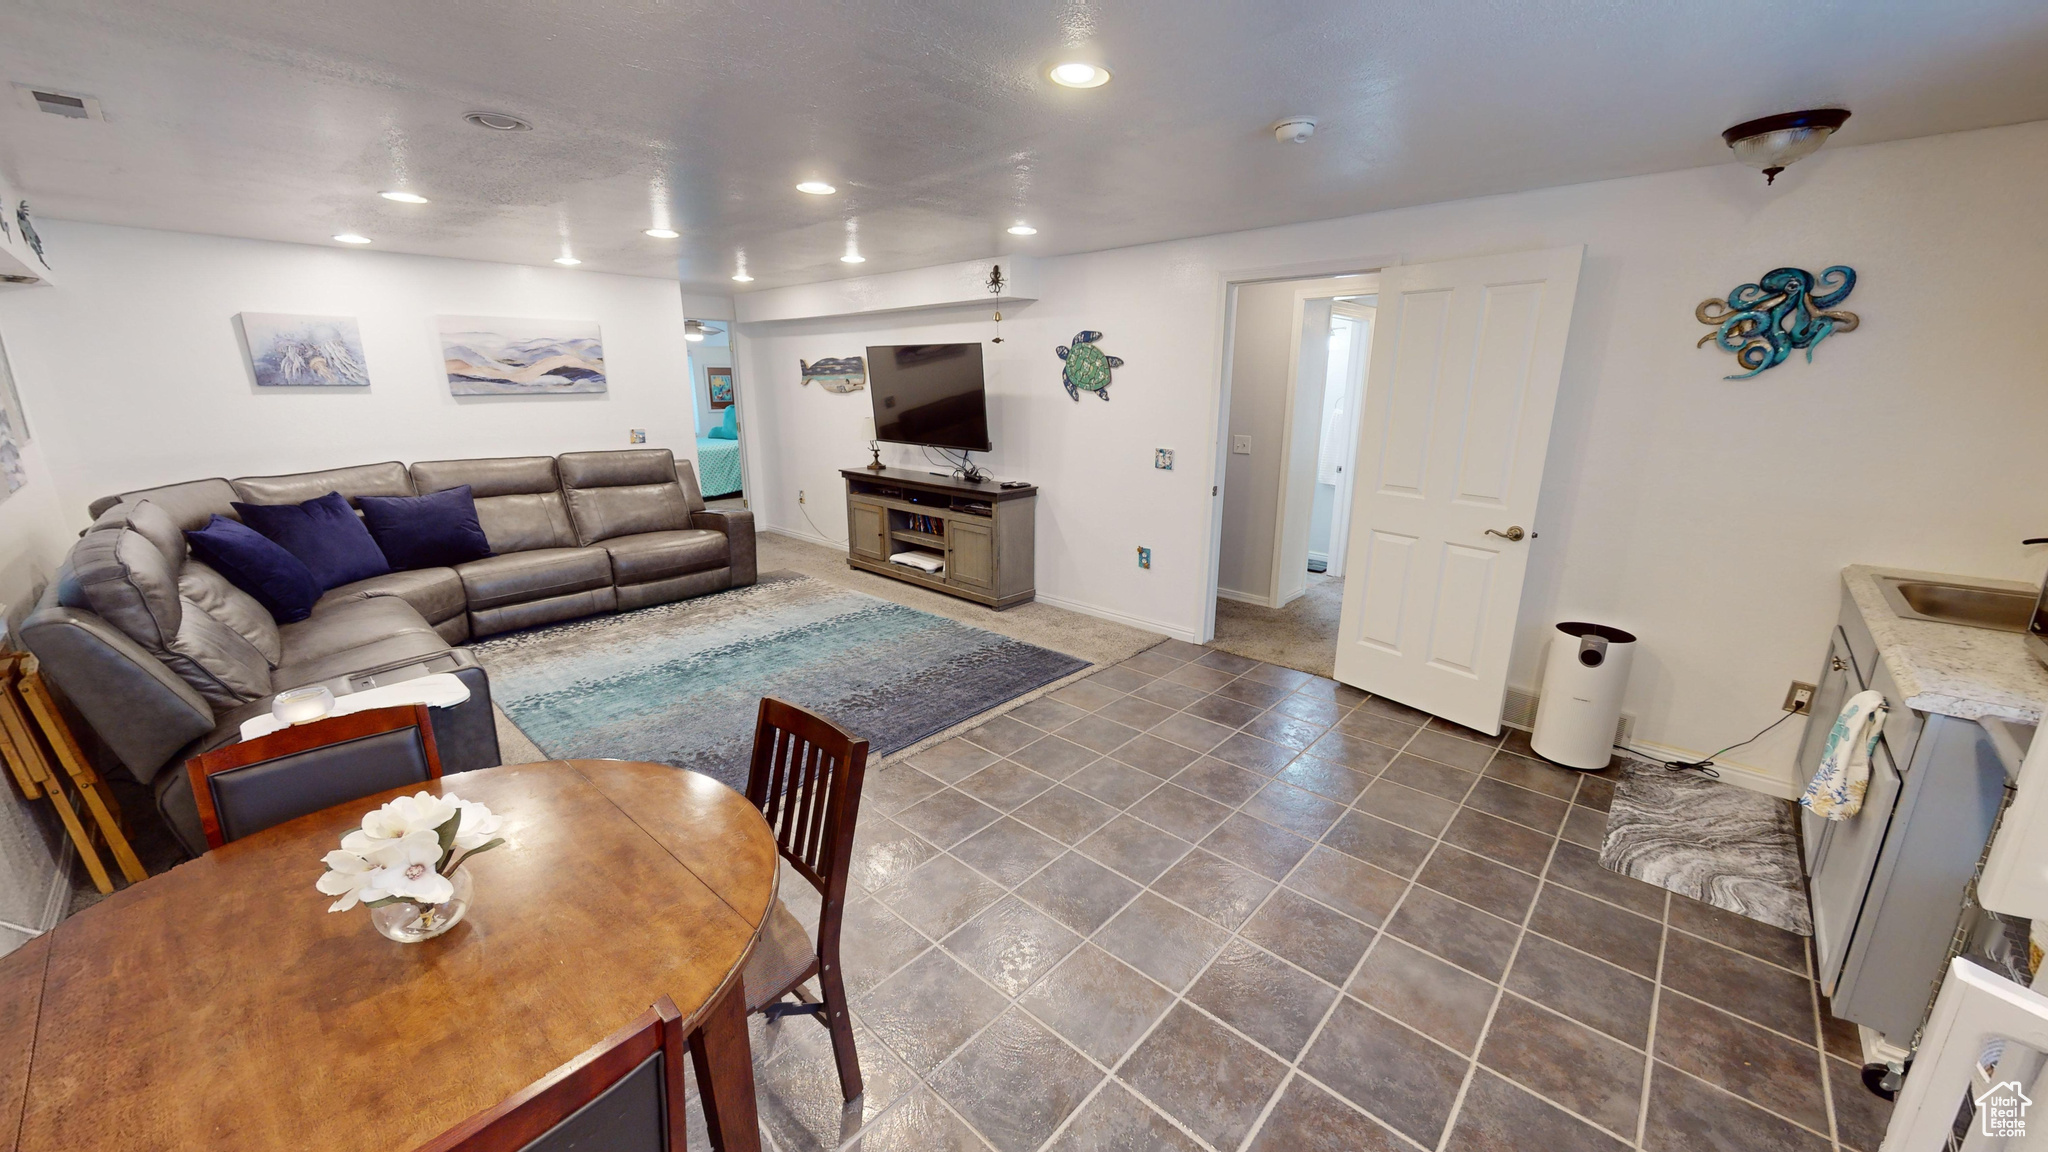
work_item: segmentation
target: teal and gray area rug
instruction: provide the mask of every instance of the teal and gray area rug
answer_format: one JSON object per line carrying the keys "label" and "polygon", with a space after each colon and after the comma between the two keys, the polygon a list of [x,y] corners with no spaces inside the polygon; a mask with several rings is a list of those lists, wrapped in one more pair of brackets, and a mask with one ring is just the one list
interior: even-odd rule
{"label": "teal and gray area rug", "polygon": [[872,761],[1088,666],[1086,661],[794,573],[766,573],[756,585],[680,602],[478,641],[471,649],[490,673],[494,701],[551,758],[620,758],[664,762],[705,772],[740,790],[744,787],[759,698],[773,695],[823,715],[869,741]]}

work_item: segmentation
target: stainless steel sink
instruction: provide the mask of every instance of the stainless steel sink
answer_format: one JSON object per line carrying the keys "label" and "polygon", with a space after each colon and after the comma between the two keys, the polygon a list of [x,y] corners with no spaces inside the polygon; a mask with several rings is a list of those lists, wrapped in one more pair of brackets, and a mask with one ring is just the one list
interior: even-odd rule
{"label": "stainless steel sink", "polygon": [[1941,581],[1893,576],[1878,576],[1878,582],[1892,611],[1901,618],[1939,622],[2016,633],[2026,632],[2034,607],[2035,593]]}

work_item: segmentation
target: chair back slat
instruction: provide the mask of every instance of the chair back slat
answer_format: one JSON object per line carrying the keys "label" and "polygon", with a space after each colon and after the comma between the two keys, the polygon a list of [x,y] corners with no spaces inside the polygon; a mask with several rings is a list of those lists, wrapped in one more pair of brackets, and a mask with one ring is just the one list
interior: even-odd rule
{"label": "chair back slat", "polygon": [[747,794],[769,822],[781,855],[808,881],[833,900],[842,898],[868,745],[828,720],[779,699],[762,699]]}

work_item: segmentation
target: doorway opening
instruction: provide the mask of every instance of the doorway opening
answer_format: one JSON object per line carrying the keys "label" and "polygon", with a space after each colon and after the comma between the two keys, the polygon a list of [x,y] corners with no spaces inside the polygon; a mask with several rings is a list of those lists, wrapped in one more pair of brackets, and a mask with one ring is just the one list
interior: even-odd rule
{"label": "doorway opening", "polygon": [[1232,285],[1224,421],[1224,480],[1217,560],[1214,647],[1326,677],[1333,671],[1347,547],[1358,422],[1366,385],[1378,286],[1376,273]]}
{"label": "doorway opening", "polygon": [[687,348],[696,442],[697,476],[707,507],[747,508],[744,459],[738,427],[741,412],[735,373],[730,321],[687,320]]}

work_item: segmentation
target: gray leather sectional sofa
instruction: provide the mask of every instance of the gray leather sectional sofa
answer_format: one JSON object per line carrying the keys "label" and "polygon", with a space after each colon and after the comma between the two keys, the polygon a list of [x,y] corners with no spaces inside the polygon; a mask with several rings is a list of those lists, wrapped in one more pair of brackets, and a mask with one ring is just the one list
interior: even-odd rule
{"label": "gray leather sectional sofa", "polygon": [[[445,772],[499,763],[487,676],[472,654],[454,646],[496,633],[670,601],[755,582],[755,537],[750,511],[705,508],[691,466],[659,448],[530,457],[374,464],[281,476],[201,480],[130,492],[94,502],[94,518],[24,625],[21,638],[53,680],[137,781],[154,787],[159,810],[190,852],[206,848],[183,764],[188,757],[236,740],[241,721],[267,710],[276,691],[326,682],[337,695],[436,672],[454,673],[472,688],[468,704],[435,711],[435,730]],[[338,491],[345,497],[420,495],[471,485],[480,523],[495,555],[452,567],[394,572],[328,590],[307,620],[279,625],[248,595],[188,553],[183,535],[217,514],[233,518],[232,502],[287,505]]]}

